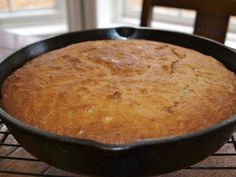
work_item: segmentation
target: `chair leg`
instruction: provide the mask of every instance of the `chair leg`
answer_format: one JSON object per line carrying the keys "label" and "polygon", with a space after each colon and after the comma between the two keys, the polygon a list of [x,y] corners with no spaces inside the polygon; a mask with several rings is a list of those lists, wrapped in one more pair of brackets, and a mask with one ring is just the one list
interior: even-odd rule
{"label": "chair leg", "polygon": [[142,11],[141,17],[141,21],[140,26],[151,26],[152,17],[152,13],[153,9],[152,0],[143,0]]}
{"label": "chair leg", "polygon": [[229,15],[214,14],[207,12],[197,12],[197,16],[195,21],[194,30],[194,34],[195,34],[207,37],[220,42],[223,43],[224,43],[227,31],[229,19]]}

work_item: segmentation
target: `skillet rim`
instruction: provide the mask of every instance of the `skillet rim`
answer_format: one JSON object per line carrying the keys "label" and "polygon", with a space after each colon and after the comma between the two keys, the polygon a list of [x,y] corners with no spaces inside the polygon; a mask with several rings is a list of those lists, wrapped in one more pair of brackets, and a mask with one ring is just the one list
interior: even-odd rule
{"label": "skillet rim", "polygon": [[[158,138],[153,138],[135,141],[129,143],[119,144],[109,144],[103,143],[93,140],[77,138],[78,137],[72,137],[64,135],[60,135],[52,132],[41,130],[21,121],[7,113],[0,105],[0,117],[5,123],[9,122],[18,128],[22,129],[28,133],[34,134],[38,136],[56,141],[70,143],[78,145],[83,145],[95,148],[99,150],[115,152],[120,151],[131,150],[137,148],[148,146],[156,145],[160,145],[184,142],[190,140],[194,141],[202,136],[206,135],[235,123],[236,123],[236,114],[235,114],[228,118],[206,128],[191,132],[183,134],[173,136],[169,136]],[[162,32],[166,32],[171,33],[177,35],[183,35],[194,38],[199,38],[205,41],[213,43],[228,50],[236,55],[236,51],[218,42],[208,38],[196,35],[179,32],[175,32],[166,30],[159,30],[146,27],[131,27],[123,26],[121,27],[103,28],[78,31],[66,33],[45,39],[26,46],[17,50],[10,55],[6,57],[0,64],[1,66],[7,60],[11,59],[12,56],[16,55],[20,52],[41,43],[58,38],[69,35],[82,33],[87,32],[93,32],[119,30],[129,29],[137,31],[140,30]],[[42,54],[52,51],[52,50],[45,52]],[[127,39],[130,37],[122,37]]]}

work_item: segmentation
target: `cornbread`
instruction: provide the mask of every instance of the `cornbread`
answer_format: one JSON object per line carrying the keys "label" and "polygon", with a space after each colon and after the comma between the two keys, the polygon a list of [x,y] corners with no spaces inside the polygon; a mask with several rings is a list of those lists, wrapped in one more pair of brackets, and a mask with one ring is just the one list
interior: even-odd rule
{"label": "cornbread", "polygon": [[10,114],[20,120],[37,128],[62,135],[87,139],[110,144],[122,144],[150,138],[156,138],[187,133],[208,127],[232,116],[236,111],[236,79],[235,74],[226,69],[220,62],[213,58],[192,50],[165,43],[143,40],[100,40],[77,43],[42,55],[28,62],[8,77],[5,81],[1,90],[2,97],[1,106]]}

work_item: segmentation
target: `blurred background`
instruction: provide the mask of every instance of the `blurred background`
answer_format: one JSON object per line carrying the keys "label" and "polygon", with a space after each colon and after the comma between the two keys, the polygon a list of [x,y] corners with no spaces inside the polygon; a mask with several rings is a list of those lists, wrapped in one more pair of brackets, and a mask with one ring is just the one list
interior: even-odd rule
{"label": "blurred background", "polygon": [[[70,31],[74,31],[95,28],[111,27],[124,25],[133,26],[139,26],[142,6],[142,0],[35,0],[0,0],[0,29],[13,33],[30,36],[47,37],[52,36]],[[171,8],[159,7],[154,7],[154,13],[152,27],[159,29],[173,30],[188,33],[192,33],[195,16],[196,15],[195,11]],[[236,48],[236,17],[232,16],[231,15],[226,38],[226,45]]]}

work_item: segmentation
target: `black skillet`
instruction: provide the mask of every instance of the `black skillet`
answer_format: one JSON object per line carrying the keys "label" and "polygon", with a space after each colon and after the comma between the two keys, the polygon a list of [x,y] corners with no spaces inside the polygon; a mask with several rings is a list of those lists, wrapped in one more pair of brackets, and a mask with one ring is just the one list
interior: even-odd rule
{"label": "black skillet", "polygon": [[[16,119],[8,114],[2,109],[0,109],[0,117],[10,130],[18,142],[28,151],[36,157],[49,164],[62,169],[81,174],[96,176],[145,176],[162,174],[187,167],[209,156],[219,149],[230,137],[236,126],[236,115],[224,121],[207,129],[179,136],[169,137],[158,139],[149,139],[128,144],[116,145],[103,144],[89,140],[84,140],[58,135],[40,130],[32,127]],[[139,28],[120,27],[120,28],[99,29],[87,31],[76,32],[65,34],[35,43],[16,52],[4,60],[0,65],[0,86],[8,75],[28,61],[37,56],[55,49],[61,48],[71,44],[89,40],[110,39],[121,39],[125,40],[132,39],[144,39],[165,42],[196,50],[203,53],[214,57],[225,65],[230,70],[236,72],[236,53],[230,49],[216,42],[203,38],[191,35],[173,32]]]}

